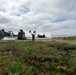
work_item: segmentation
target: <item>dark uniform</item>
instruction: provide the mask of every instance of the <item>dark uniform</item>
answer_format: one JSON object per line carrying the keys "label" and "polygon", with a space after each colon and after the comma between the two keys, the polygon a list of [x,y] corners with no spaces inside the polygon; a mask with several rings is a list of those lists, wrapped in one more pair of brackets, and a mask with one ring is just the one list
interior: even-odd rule
{"label": "dark uniform", "polygon": [[35,40],[35,34],[32,34],[32,40]]}

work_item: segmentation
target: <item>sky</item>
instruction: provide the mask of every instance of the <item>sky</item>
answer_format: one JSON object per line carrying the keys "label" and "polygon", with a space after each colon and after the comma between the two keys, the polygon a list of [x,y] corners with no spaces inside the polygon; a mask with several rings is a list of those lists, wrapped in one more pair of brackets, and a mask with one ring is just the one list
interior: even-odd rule
{"label": "sky", "polygon": [[76,0],[0,0],[0,29],[5,29],[5,31],[13,31],[16,35],[20,29],[23,29],[25,32],[26,36],[31,36],[29,32],[30,29],[33,33],[34,30],[36,30],[37,34],[44,34],[48,37],[54,36],[58,36],[67,35],[67,36],[72,35],[76,35]]}

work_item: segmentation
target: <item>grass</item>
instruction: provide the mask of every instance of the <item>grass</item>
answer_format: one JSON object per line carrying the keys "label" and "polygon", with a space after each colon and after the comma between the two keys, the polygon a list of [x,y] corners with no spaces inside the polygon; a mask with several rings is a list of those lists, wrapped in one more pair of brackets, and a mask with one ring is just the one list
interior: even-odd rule
{"label": "grass", "polygon": [[74,75],[75,72],[76,74],[76,63],[75,65],[76,61],[76,42],[75,38],[74,40],[68,39],[70,40],[66,39],[51,39],[48,41],[43,42],[41,41],[33,41],[35,42],[31,41],[0,41],[0,75]]}

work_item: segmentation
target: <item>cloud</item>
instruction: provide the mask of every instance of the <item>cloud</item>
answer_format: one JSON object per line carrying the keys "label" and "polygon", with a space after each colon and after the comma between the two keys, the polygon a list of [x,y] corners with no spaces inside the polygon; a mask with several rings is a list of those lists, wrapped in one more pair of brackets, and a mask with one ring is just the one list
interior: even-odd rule
{"label": "cloud", "polygon": [[[11,30],[16,33],[17,33],[19,29],[23,29],[25,32],[28,32],[30,30],[36,30],[38,34],[39,33],[41,33],[45,34],[44,33],[48,35],[46,36],[53,35],[76,35],[75,31],[76,32],[75,28],[76,30],[76,24],[75,26],[76,22],[76,0],[66,0],[68,1],[64,0],[39,0],[41,1],[37,0],[0,0],[0,28],[3,28],[8,31]],[[26,37],[28,34],[26,33]]]}

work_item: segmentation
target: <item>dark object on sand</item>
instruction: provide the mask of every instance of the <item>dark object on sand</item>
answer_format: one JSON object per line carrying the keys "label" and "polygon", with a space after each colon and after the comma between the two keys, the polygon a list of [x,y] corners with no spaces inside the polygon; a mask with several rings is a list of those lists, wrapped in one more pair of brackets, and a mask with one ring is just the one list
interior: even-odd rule
{"label": "dark object on sand", "polygon": [[21,29],[18,33],[18,40],[25,40],[26,39],[25,34],[25,32]]}
{"label": "dark object on sand", "polygon": [[39,33],[37,37],[40,38],[45,38],[45,34],[41,35]]}
{"label": "dark object on sand", "polygon": [[4,29],[0,30],[0,39],[1,39],[5,37]]}
{"label": "dark object on sand", "polygon": [[11,37],[15,35],[14,34],[12,31],[7,31],[9,32],[5,32],[5,36]]}
{"label": "dark object on sand", "polygon": [[10,37],[14,36],[14,33],[11,31],[6,32],[4,29],[1,29],[0,32],[0,39],[3,39],[5,37]]}

